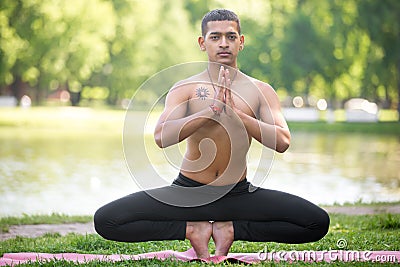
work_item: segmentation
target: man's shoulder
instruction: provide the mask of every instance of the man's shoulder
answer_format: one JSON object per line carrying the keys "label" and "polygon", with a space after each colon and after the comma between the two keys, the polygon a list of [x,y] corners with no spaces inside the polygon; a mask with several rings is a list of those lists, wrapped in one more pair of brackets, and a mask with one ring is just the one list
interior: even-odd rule
{"label": "man's shoulder", "polygon": [[180,92],[183,92],[187,90],[192,90],[192,89],[197,87],[199,84],[203,84],[206,83],[202,74],[200,73],[195,75],[194,75],[176,82],[170,90],[170,91],[174,90],[179,89]]}
{"label": "man's shoulder", "polygon": [[268,93],[275,93],[275,91],[273,87],[268,83],[255,78],[250,76],[246,75],[248,80],[252,82],[255,86],[261,90],[261,92]]}
{"label": "man's shoulder", "polygon": [[271,105],[275,106],[279,106],[279,102],[280,104],[279,98],[275,90],[270,84],[259,80],[254,78],[250,78],[253,79],[253,83],[258,87],[263,99],[264,99],[268,102],[271,107]]}

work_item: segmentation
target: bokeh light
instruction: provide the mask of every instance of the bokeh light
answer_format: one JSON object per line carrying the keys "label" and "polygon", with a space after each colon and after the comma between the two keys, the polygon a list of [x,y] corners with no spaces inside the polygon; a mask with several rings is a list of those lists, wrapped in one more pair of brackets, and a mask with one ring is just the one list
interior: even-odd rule
{"label": "bokeh light", "polygon": [[319,99],[317,102],[317,108],[322,111],[326,110],[328,105],[326,100],[324,99]]}
{"label": "bokeh light", "polygon": [[295,107],[298,108],[303,107],[304,103],[304,101],[302,97],[301,96],[298,96],[294,97],[292,102]]}

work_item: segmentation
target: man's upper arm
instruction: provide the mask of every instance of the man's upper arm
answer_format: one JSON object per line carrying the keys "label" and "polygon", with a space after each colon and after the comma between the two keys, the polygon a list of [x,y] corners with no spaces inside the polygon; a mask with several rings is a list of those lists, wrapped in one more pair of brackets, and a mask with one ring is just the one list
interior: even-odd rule
{"label": "man's upper arm", "polygon": [[288,128],[286,121],[282,113],[279,99],[274,89],[268,84],[262,83],[259,87],[261,92],[260,107],[259,113],[261,121],[271,124],[279,126],[283,128]]}
{"label": "man's upper arm", "polygon": [[157,125],[164,123],[165,121],[179,119],[185,117],[187,110],[188,97],[186,93],[185,86],[173,86],[175,87],[171,88],[166,97],[165,106],[163,111],[158,121]]}

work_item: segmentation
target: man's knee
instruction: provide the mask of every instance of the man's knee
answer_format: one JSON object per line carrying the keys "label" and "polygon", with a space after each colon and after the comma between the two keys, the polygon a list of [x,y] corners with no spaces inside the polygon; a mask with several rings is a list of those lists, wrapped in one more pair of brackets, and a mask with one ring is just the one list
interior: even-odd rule
{"label": "man's knee", "polygon": [[96,211],[93,218],[94,222],[94,226],[95,230],[98,234],[104,238],[109,239],[110,239],[109,234],[110,228],[109,230],[110,223],[110,219],[108,215],[107,217],[104,206]]}
{"label": "man's knee", "polygon": [[321,209],[321,211],[318,217],[317,219],[316,217],[316,222],[317,228],[316,226],[314,233],[315,231],[314,239],[316,239],[312,241],[317,241],[321,239],[328,233],[329,229],[330,222],[330,218],[328,214],[325,210]]}

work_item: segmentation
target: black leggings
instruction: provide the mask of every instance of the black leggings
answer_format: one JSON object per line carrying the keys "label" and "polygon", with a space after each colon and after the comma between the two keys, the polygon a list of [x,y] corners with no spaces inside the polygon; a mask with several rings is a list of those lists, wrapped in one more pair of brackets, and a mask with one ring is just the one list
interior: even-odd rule
{"label": "black leggings", "polygon": [[[257,241],[268,241],[288,243],[301,243],[317,241],[327,234],[330,220],[328,214],[322,209],[308,201],[297,196],[274,190],[259,188],[255,191],[249,192],[250,183],[246,180],[242,180],[230,192],[221,198],[211,203],[196,207],[179,207],[163,203],[157,200],[144,191],[134,193],[112,202],[100,208],[94,215],[95,228],[98,234],[107,239],[126,242],[135,242],[165,240],[184,240],[186,233],[186,221],[232,221],[234,229],[234,240]],[[203,185],[180,174],[173,185],[155,189],[164,192],[171,192],[174,185],[186,187],[197,187]]]}

